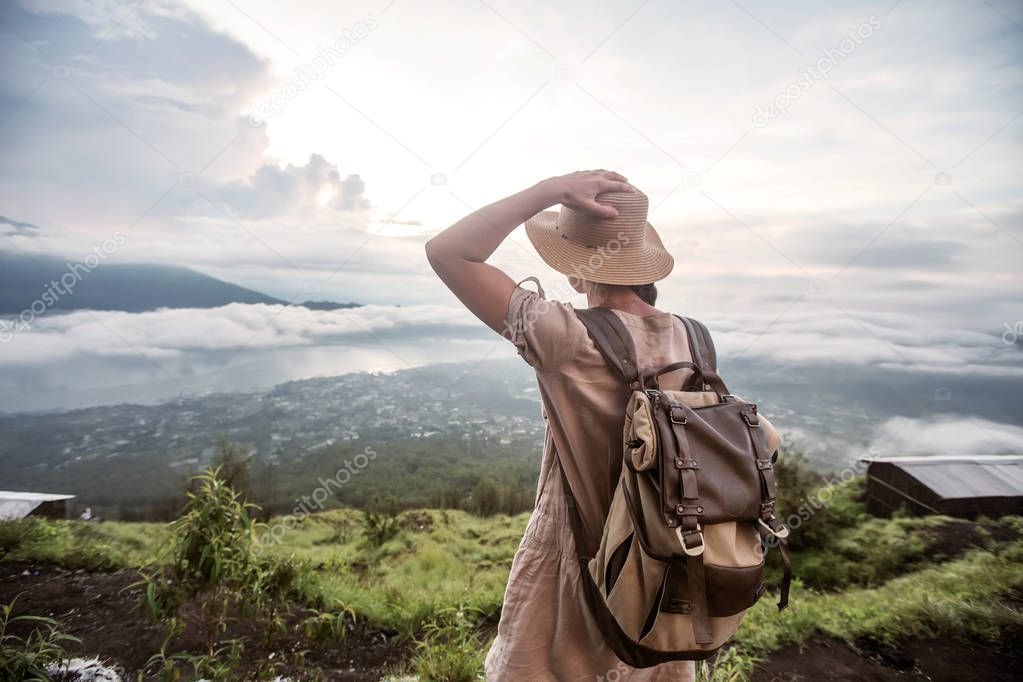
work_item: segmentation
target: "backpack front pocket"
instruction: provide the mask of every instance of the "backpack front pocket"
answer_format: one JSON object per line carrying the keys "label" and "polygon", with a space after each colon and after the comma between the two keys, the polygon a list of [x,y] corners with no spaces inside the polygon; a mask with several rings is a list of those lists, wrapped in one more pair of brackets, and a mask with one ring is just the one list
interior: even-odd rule
{"label": "backpack front pocket", "polygon": [[644,551],[639,543],[631,533],[614,551],[598,556],[593,562],[603,559],[600,565],[591,565],[591,571],[598,569],[604,578],[604,591],[607,607],[624,632],[631,638],[638,641],[641,637],[650,617],[651,609],[655,610],[667,564],[651,557]]}
{"label": "backpack front pocket", "polygon": [[[712,650],[728,639],[742,620],[745,610],[751,607],[764,592],[764,562],[751,552],[724,552],[707,558],[737,563],[731,566],[705,561],[703,565],[708,623],[713,640],[709,643],[696,643],[692,620],[699,610],[699,601],[691,595],[686,559],[678,554],[667,561],[650,556],[634,533],[628,533],[613,546],[603,546],[590,565],[590,574],[599,585],[608,609],[624,633],[636,642],[658,651],[685,650]],[[720,528],[707,527],[711,537],[745,537],[753,529],[733,524],[723,524]],[[729,545],[736,549],[745,547],[745,542]],[[715,547],[730,546],[719,541]]]}
{"label": "backpack front pocket", "polygon": [[[704,572],[706,588],[707,614],[712,617],[730,616],[750,608],[759,598],[764,590],[764,563],[751,566],[730,567],[704,563]],[[672,561],[666,574],[665,586],[660,604],[660,611],[690,615],[694,613],[695,602],[689,591],[688,573],[685,561]]]}

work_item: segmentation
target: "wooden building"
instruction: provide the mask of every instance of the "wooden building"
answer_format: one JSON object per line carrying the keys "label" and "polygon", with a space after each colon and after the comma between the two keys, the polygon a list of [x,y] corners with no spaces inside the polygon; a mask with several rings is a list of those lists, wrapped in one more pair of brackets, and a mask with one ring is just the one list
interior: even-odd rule
{"label": "wooden building", "polygon": [[868,463],[866,493],[868,512],[880,516],[888,516],[901,506],[914,515],[939,514],[965,518],[974,518],[981,515],[994,518],[1006,515],[1023,515],[1023,456],[932,456],[920,457],[863,458]]}

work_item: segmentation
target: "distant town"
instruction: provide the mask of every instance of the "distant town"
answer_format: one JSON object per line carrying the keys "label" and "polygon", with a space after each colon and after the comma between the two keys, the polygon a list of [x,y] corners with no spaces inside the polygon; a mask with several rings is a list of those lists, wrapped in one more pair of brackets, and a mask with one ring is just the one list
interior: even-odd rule
{"label": "distant town", "polygon": [[[209,465],[222,438],[242,445],[263,465],[287,465],[301,470],[304,460],[361,448],[370,443],[378,449],[392,443],[434,439],[459,442],[459,448],[502,447],[538,453],[543,431],[539,397],[531,373],[500,361],[475,367],[438,365],[386,374],[358,373],[283,383],[266,392],[195,395],[157,405],[118,405],[89,408],[53,414],[0,415],[3,477],[8,487],[82,491],[83,483],[115,471],[119,478],[135,468],[155,478],[184,478]],[[109,483],[94,484],[109,495]]]}
{"label": "distant town", "polygon": [[[124,515],[157,507],[184,491],[190,478],[214,461],[223,442],[233,443],[250,456],[254,490],[260,505],[284,506],[316,485],[319,477],[332,475],[345,460],[369,446],[383,455],[330,503],[359,505],[393,494],[409,505],[435,506],[464,505],[475,486],[490,479],[520,507],[536,485],[544,428],[534,374],[519,358],[470,364],[440,364],[383,374],[362,372],[283,383],[265,391],[190,395],[158,405],[123,404],[59,412],[0,415],[0,478],[6,489],[73,494],[108,514]],[[929,375],[855,367],[765,367],[737,362],[728,372],[729,386],[744,398],[756,402],[787,439],[818,468],[835,470],[864,455],[879,426],[897,414],[913,418],[923,407],[934,413],[950,413],[968,406],[973,414],[997,421],[1010,421],[1013,408],[1011,380],[991,379],[958,386],[954,400],[942,399]],[[880,393],[875,388],[883,379],[891,389]]]}

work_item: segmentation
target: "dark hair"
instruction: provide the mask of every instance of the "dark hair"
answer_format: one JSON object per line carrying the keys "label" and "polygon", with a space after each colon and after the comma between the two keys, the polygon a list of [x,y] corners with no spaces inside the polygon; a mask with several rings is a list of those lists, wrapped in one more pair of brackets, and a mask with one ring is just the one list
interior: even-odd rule
{"label": "dark hair", "polygon": [[654,283],[638,285],[632,285],[630,288],[636,295],[649,305],[655,305],[657,296],[657,290]]}

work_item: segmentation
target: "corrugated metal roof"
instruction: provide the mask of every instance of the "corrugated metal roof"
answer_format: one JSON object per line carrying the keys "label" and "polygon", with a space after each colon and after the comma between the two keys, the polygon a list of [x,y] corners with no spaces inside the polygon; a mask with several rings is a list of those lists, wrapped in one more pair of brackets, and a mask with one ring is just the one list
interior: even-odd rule
{"label": "corrugated metal roof", "polygon": [[30,514],[36,507],[45,502],[72,499],[75,495],[12,491],[0,491],[0,520],[11,520],[23,518]]}
{"label": "corrugated metal roof", "polygon": [[1023,462],[1023,456],[1015,455],[979,455],[975,456],[965,455],[931,455],[927,456],[895,456],[873,457],[866,456],[859,458],[860,462],[913,463],[962,462],[975,462],[986,463]]}
{"label": "corrugated metal roof", "polygon": [[898,457],[865,459],[872,463],[888,463],[900,468],[944,499],[958,499],[982,497],[1023,497],[1023,456],[1003,456],[967,457],[956,456],[951,457]]}
{"label": "corrugated metal roof", "polygon": [[11,491],[0,491],[0,500],[36,501],[40,502],[74,498],[74,495],[31,492]]}

